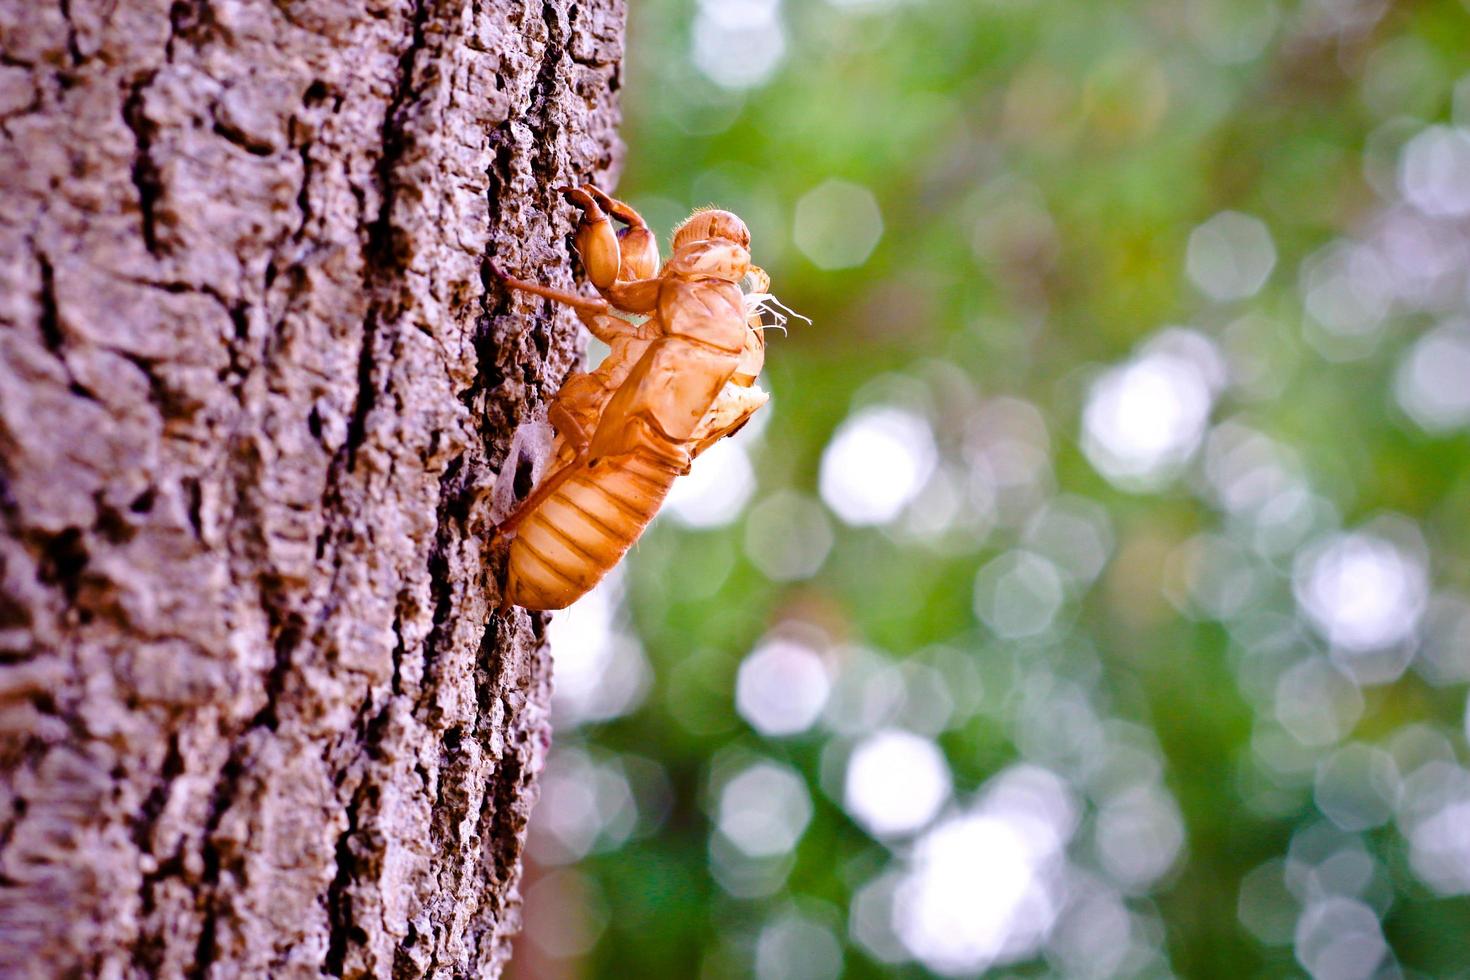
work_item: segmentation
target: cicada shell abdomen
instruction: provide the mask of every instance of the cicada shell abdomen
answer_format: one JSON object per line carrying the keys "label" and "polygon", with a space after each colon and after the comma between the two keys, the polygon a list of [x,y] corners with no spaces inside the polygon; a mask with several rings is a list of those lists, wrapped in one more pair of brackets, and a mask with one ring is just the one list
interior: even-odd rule
{"label": "cicada shell abdomen", "polygon": [[552,610],[564,608],[593,588],[622,557],[654,517],[681,469],[648,451],[636,451],[627,455],[603,460],[596,468],[580,467],[520,525],[510,545],[506,597],[509,602],[530,610]]}

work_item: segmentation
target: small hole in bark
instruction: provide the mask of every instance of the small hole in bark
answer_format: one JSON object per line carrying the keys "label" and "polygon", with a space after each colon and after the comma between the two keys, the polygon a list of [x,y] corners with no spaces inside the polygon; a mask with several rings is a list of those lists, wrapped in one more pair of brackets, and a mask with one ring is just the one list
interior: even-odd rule
{"label": "small hole in bark", "polygon": [[181,484],[186,496],[188,518],[196,538],[202,538],[202,487],[198,479],[190,477],[182,479]]}
{"label": "small hole in bark", "polygon": [[142,493],[131,502],[129,509],[132,513],[139,514],[150,513],[156,501],[156,493],[153,488],[149,488]]}
{"label": "small hole in bark", "polygon": [[115,544],[125,543],[135,537],[136,529],[125,516],[114,509],[105,505],[100,508],[96,524],[97,530],[104,539]]}
{"label": "small hole in bark", "polygon": [[303,103],[309,106],[318,105],[328,97],[329,93],[328,87],[321,79],[314,81],[308,86],[303,95]]}
{"label": "small hole in bark", "polygon": [[41,580],[60,587],[69,599],[75,599],[79,588],[79,578],[89,561],[80,529],[71,527],[56,535],[44,544],[38,571]]}
{"label": "small hole in bark", "polygon": [[490,363],[482,370],[482,375],[484,382],[484,386],[489,389],[499,388],[505,381],[505,373],[498,364]]}
{"label": "small hole in bark", "polygon": [[247,303],[240,302],[233,305],[230,310],[230,314],[236,340],[243,341],[249,338],[249,308]]}
{"label": "small hole in bark", "polygon": [[193,15],[193,11],[190,4],[182,0],[178,0],[170,6],[169,14],[170,24],[175,34],[181,34],[196,24],[196,19]]}
{"label": "small hole in bark", "polygon": [[532,490],[532,474],[534,461],[526,452],[521,452],[518,456],[513,484],[514,494],[517,500],[524,499]]}
{"label": "small hole in bark", "polygon": [[[26,628],[33,622],[31,610],[5,595],[0,594],[0,628]],[[0,657],[0,662],[9,662],[9,656]]]}

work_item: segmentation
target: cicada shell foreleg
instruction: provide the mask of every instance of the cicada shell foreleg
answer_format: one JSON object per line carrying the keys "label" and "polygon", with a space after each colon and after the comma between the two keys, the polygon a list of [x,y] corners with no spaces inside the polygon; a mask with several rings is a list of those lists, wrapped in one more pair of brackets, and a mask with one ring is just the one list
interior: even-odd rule
{"label": "cicada shell foreleg", "polygon": [[[582,212],[574,236],[576,247],[589,279],[599,291],[609,290],[617,283],[658,277],[660,262],[656,238],[642,217],[630,206],[609,196],[592,184],[585,184],[580,187],[564,187],[560,189],[565,199]],[[615,232],[610,217],[615,217],[627,226]]]}
{"label": "cicada shell foreleg", "polygon": [[620,255],[619,279],[626,281],[658,277],[661,263],[656,237],[643,218],[634,208],[622,201],[613,198],[590,183],[581,188],[607,213],[626,225],[617,232]]}
{"label": "cicada shell foreleg", "polygon": [[591,315],[612,315],[613,307],[603,300],[589,298],[524,280],[508,275],[492,263],[489,270],[500,279],[506,286],[554,301]]}
{"label": "cicada shell foreleg", "polygon": [[[589,279],[602,295],[619,309],[639,313],[651,312],[656,304],[660,272],[660,261],[656,238],[641,216],[631,207],[610,197],[593,185],[585,184],[578,188],[564,187],[560,189],[564,197],[582,212],[575,234],[576,247]],[[609,214],[626,223],[627,227],[614,233]]]}
{"label": "cicada shell foreleg", "polygon": [[586,187],[567,187],[558,188],[564,198],[582,212],[574,236],[576,247],[589,280],[600,290],[610,287],[618,280],[621,266],[621,253],[620,244],[609,217]]}

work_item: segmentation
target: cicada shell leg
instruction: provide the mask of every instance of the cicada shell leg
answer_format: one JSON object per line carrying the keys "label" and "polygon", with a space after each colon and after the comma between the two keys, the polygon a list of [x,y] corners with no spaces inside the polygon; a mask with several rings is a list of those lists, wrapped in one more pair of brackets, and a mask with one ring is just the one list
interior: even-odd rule
{"label": "cicada shell leg", "polygon": [[505,273],[492,263],[489,270],[506,285],[512,288],[533,294],[594,315],[611,315],[613,308],[606,302],[599,299],[593,299],[516,278]]}

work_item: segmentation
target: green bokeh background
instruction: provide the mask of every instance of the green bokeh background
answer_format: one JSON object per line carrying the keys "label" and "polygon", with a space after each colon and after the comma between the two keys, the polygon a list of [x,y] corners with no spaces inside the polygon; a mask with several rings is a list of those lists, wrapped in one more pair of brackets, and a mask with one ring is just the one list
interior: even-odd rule
{"label": "green bokeh background", "polygon": [[[632,5],[625,79],[627,166],[620,192],[664,235],[693,206],[713,203],[743,215],[780,299],[813,320],[771,337],[763,385],[774,394],[765,428],[747,444],[756,490],[733,522],[699,530],[662,516],[627,562],[619,618],[652,669],[648,690],[619,717],[593,722],[562,715],[557,745],[626,777],[639,818],[598,836],[578,863],[557,869],[555,847],[532,847],[528,939],[518,940],[518,976],[833,977],[831,959],[760,955],[763,930],[791,915],[839,945],[841,976],[925,976],[921,956],[885,963],[851,933],[849,903],[864,883],[907,858],[907,842],[875,840],[843,807],[840,773],[823,775],[854,740],[819,723],[796,736],[762,737],[736,709],[736,675],[743,658],[774,630],[816,628],[835,678],[858,647],[896,663],[937,664],[953,694],[973,679],[981,692],[936,735],[954,776],[950,811],[962,811],[995,774],[1030,761],[1073,783],[1077,775],[1017,744],[1026,712],[1076,691],[1097,719],[1151,733],[1185,839],[1171,870],[1142,887],[1117,889],[1138,953],[1112,975],[1247,976],[1461,976],[1470,974],[1470,900],[1424,881],[1410,860],[1409,794],[1416,744],[1463,768],[1467,677],[1453,671],[1470,630],[1414,612],[1413,663],[1397,677],[1359,682],[1363,709],[1329,740],[1304,746],[1282,727],[1280,676],[1301,662],[1345,663],[1300,612],[1291,586],[1311,543],[1385,519],[1418,531],[1431,594],[1450,604],[1470,588],[1470,444],[1464,424],[1424,425],[1396,396],[1395,380],[1425,333],[1466,314],[1467,214],[1425,215],[1404,203],[1403,147],[1431,126],[1470,126],[1470,10],[1464,2],[1165,0],[1158,2],[680,2],[649,0]],[[1045,463],[1033,486],[985,526],[924,535],[905,522],[853,527],[828,511],[833,547],[812,577],[773,582],[748,555],[748,517],[774,495],[794,490],[817,502],[823,450],[855,408],[896,403],[928,419],[944,470],[964,480],[977,417],[1002,397],[1027,402],[1045,423]],[[1084,409],[1096,382],[1174,324],[1211,340],[1229,371],[1209,418],[1275,439],[1319,505],[1297,546],[1262,554],[1246,521],[1222,508],[1200,451],[1149,488],[1118,486],[1082,451]],[[1021,542],[1029,514],[1057,493],[1093,501],[1105,511],[1109,561],[1097,579],[1072,587],[1054,624],[1038,636],[999,637],[974,612],[977,571]],[[711,867],[712,801],[723,770],[744,757],[777,760],[806,778],[813,811],[780,885],[761,897],[731,896]],[[1395,214],[1435,230],[1430,251],[1453,269],[1431,300],[1403,299],[1403,272],[1380,272],[1395,301],[1356,338],[1315,321],[1306,302],[1314,265],[1337,244],[1379,247]],[[1370,882],[1346,897],[1374,909],[1387,951],[1375,961],[1327,967],[1293,939],[1314,896],[1299,873],[1314,840],[1371,858]],[[1213,299],[1187,271],[1191,233],[1224,210],[1252,215],[1268,229],[1277,259],[1262,290],[1238,299]],[[868,189],[882,216],[882,235],[865,262],[823,269],[797,243],[799,201],[832,178]],[[1318,769],[1353,741],[1393,759],[1399,780],[1378,792],[1391,815],[1364,829],[1336,827],[1319,805]],[[1238,548],[1251,597],[1223,615],[1202,609],[1185,560],[1205,534]],[[728,25],[778,23],[782,50],[768,75],[725,87],[693,55],[699,18],[727,26],[725,56],[759,68],[761,37]],[[1239,917],[1243,880],[1257,878],[1298,874],[1282,934],[1263,938]],[[1089,840],[1100,805],[1080,784],[1068,865],[1105,878]],[[1045,942],[993,972],[1080,975]],[[1470,181],[1464,158],[1448,179]]]}

